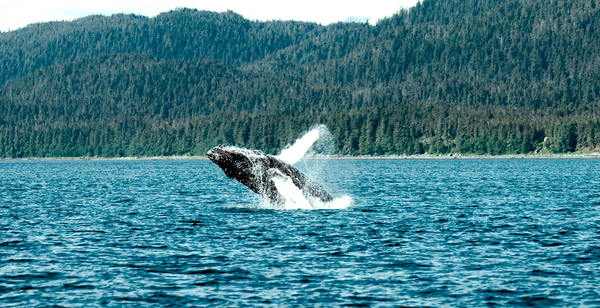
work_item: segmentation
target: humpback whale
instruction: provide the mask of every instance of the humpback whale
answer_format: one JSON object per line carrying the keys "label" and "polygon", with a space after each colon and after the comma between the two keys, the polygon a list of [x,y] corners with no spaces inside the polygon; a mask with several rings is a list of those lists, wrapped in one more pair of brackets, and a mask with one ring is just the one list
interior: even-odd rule
{"label": "humpback whale", "polygon": [[[233,147],[223,147],[219,146],[212,149],[207,152],[208,158],[220,167],[229,178],[235,179],[266,199],[273,204],[277,205],[281,205],[285,203],[286,197],[282,195],[278,188],[285,187],[292,185],[300,191],[306,200],[317,200],[324,203],[333,201],[332,196],[318,183],[308,177],[282,158],[264,154],[260,151]],[[292,158],[287,161],[299,160],[299,158]]]}

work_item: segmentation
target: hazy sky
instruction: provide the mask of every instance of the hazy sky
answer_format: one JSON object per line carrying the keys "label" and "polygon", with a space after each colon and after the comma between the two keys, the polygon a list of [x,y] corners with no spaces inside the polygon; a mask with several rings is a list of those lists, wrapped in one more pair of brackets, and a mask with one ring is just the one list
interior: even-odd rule
{"label": "hazy sky", "polygon": [[345,20],[349,17],[370,18],[373,24],[379,18],[392,15],[402,7],[413,7],[418,0],[399,0],[395,1],[375,0],[305,0],[297,1],[263,0],[150,0],[143,1],[125,0],[95,0],[91,1],[81,0],[0,0],[0,31],[16,30],[31,23],[62,20],[71,20],[88,15],[97,14],[109,15],[117,13],[132,13],[149,16],[154,16],[161,12],[165,12],[178,7],[186,7],[221,12],[229,9],[251,20],[296,20],[317,22],[323,24]]}

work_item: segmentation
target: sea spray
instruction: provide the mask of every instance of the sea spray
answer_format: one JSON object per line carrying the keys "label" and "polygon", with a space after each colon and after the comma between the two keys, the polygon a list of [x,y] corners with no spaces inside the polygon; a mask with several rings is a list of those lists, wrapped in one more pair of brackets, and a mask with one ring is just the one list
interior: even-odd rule
{"label": "sea spray", "polygon": [[311,158],[315,156],[330,156],[336,154],[335,144],[333,136],[328,129],[326,125],[321,124],[312,128],[310,132],[315,131],[319,131],[319,137],[305,154],[303,158],[307,159]]}
{"label": "sea spray", "polygon": [[[322,177],[325,161],[311,159],[316,157],[329,156],[335,154],[335,146],[332,135],[326,126],[322,124],[314,127],[301,137],[292,145],[283,150],[279,158],[289,163],[301,165],[300,168],[310,177],[318,180]],[[349,207],[352,203],[352,198],[347,195],[334,199],[333,201],[324,203],[319,200],[313,200],[305,198],[300,190],[288,180],[281,177],[275,177],[274,182],[279,192],[285,198],[285,203],[275,207],[288,210],[297,209],[344,209]],[[267,204],[262,204],[262,208]]]}
{"label": "sea spray", "polygon": [[289,177],[281,176],[280,177],[276,176],[273,180],[278,191],[284,198],[283,209],[305,209],[309,210],[313,208],[312,204],[304,197],[301,190],[296,187]]}

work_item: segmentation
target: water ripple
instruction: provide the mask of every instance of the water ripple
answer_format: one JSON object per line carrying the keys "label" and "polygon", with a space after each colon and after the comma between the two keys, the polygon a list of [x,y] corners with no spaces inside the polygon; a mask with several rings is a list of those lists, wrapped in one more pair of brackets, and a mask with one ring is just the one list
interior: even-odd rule
{"label": "water ripple", "polygon": [[336,197],[352,195],[355,206],[346,210],[282,211],[260,209],[260,200],[241,184],[226,178],[219,168],[206,161],[186,162],[159,161],[145,162],[0,162],[0,305],[8,307],[37,306],[308,306],[396,306],[431,307],[448,306],[475,307],[499,305],[508,306],[600,306],[599,282],[600,262],[600,160],[468,160],[429,161],[375,160],[317,160],[300,162],[299,168],[322,183]]}

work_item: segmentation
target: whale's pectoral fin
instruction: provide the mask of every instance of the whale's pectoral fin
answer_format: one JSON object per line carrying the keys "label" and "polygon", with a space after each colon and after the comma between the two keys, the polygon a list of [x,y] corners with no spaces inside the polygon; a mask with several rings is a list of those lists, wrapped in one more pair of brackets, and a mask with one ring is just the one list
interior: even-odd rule
{"label": "whale's pectoral fin", "polygon": [[302,158],[311,147],[316,140],[318,140],[320,135],[319,131],[315,129],[311,131],[301,138],[296,141],[293,146],[282,151],[280,155],[276,156],[279,159],[290,164],[294,164],[301,160]]}
{"label": "whale's pectoral fin", "polygon": [[302,191],[294,184],[292,179],[284,174],[278,169],[270,169],[266,172],[272,179],[273,183],[285,201],[285,208],[288,209],[310,209],[312,208],[310,204],[303,195]]}

